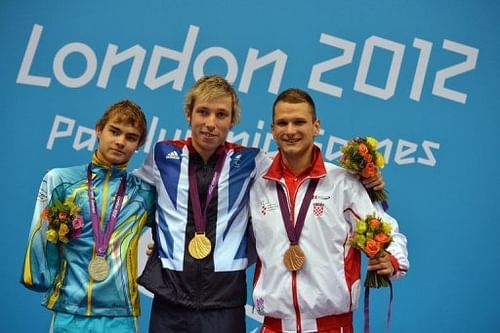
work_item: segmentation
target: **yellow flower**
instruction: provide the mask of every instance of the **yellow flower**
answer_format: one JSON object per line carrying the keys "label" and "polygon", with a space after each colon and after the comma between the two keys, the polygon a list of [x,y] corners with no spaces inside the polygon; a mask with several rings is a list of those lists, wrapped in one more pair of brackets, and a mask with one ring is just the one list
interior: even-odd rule
{"label": "yellow flower", "polygon": [[366,239],[366,237],[362,235],[358,234],[353,238],[353,243],[355,247],[359,249],[363,249],[365,245]]}
{"label": "yellow flower", "polygon": [[382,168],[384,167],[385,163],[383,155],[377,151],[376,153],[375,151],[375,163],[377,167]]}
{"label": "yellow flower", "polygon": [[80,207],[74,203],[73,198],[69,197],[66,197],[64,202],[64,206],[69,208],[70,214],[71,215],[78,215],[80,211]]}
{"label": "yellow flower", "polygon": [[392,232],[392,227],[389,223],[383,222],[382,223],[382,230],[385,234],[390,235]]}
{"label": "yellow flower", "polygon": [[64,237],[69,231],[69,228],[65,223],[61,223],[59,228],[59,232],[58,233],[60,238]]}
{"label": "yellow flower", "polygon": [[375,138],[371,137],[367,137],[366,140],[368,144],[372,149],[376,150],[377,148],[378,142]]}
{"label": "yellow flower", "polygon": [[362,220],[359,220],[356,224],[355,229],[356,233],[360,234],[364,234],[366,232],[367,228],[367,223]]}
{"label": "yellow flower", "polygon": [[53,229],[49,229],[47,232],[47,239],[49,242],[56,243],[58,239],[58,235],[56,231]]}

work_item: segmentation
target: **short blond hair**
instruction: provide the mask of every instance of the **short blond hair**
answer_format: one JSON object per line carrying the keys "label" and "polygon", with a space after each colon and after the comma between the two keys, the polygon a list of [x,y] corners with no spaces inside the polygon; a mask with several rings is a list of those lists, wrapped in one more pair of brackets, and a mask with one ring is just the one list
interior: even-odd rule
{"label": "short blond hair", "polygon": [[196,81],[185,97],[184,111],[187,118],[189,119],[192,115],[194,104],[197,99],[208,100],[216,99],[222,97],[231,96],[232,100],[232,112],[231,125],[238,123],[240,119],[240,112],[239,99],[233,87],[227,80],[220,76],[216,75],[208,75],[210,76],[205,76]]}

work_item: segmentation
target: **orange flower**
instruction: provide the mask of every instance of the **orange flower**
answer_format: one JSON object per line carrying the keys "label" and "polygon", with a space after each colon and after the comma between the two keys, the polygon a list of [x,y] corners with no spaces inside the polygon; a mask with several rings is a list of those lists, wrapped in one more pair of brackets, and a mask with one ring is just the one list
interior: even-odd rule
{"label": "orange flower", "polygon": [[43,210],[41,214],[41,218],[44,220],[49,221],[49,208],[47,207],[44,209]]}
{"label": "orange flower", "polygon": [[363,158],[367,163],[372,162],[373,158],[371,154],[367,153],[369,154],[365,154],[363,157]]}
{"label": "orange flower", "polygon": [[367,154],[369,150],[368,149],[366,145],[362,143],[360,144],[359,144],[358,148],[358,152],[363,156]]}
{"label": "orange flower", "polygon": [[384,233],[378,233],[374,236],[374,240],[382,244],[386,244],[386,243],[390,242],[390,237]]}
{"label": "orange flower", "polygon": [[370,239],[366,241],[365,248],[365,253],[370,257],[372,257],[376,255],[380,250],[380,243],[374,240]]}
{"label": "orange flower", "polygon": [[68,213],[64,211],[59,211],[58,214],[58,218],[61,220],[63,220],[67,218],[68,217]]}
{"label": "orange flower", "polygon": [[368,222],[371,229],[373,230],[377,229],[380,225],[380,220],[379,220],[375,218],[372,219]]}
{"label": "orange flower", "polygon": [[362,171],[361,173],[362,177],[367,178],[375,176],[377,173],[377,168],[374,163],[370,162],[368,163],[367,163],[365,167]]}

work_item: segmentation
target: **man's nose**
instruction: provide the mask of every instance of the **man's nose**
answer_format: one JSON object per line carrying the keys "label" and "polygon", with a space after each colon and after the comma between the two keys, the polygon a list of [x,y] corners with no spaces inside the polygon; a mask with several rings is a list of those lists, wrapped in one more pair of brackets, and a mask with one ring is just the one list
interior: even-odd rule
{"label": "man's nose", "polygon": [[125,146],[125,140],[126,140],[124,135],[118,135],[120,136],[116,137],[115,143],[121,147]]}
{"label": "man's nose", "polygon": [[291,122],[287,124],[286,127],[286,133],[292,133],[292,135],[295,131],[295,127],[293,123]]}
{"label": "man's nose", "polygon": [[216,118],[217,117],[213,114],[211,114],[207,116],[205,120],[205,126],[211,130],[215,128]]}

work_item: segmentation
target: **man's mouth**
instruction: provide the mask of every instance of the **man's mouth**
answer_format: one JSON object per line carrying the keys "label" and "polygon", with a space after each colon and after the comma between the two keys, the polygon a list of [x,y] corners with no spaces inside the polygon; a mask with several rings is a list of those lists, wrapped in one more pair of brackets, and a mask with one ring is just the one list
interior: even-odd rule
{"label": "man's mouth", "polygon": [[300,141],[300,139],[298,138],[290,138],[292,139],[288,138],[290,139],[284,139],[283,142],[287,144],[294,144]]}
{"label": "man's mouth", "polygon": [[218,137],[216,136],[218,135],[207,132],[201,132],[202,135],[207,138],[211,138]]}

